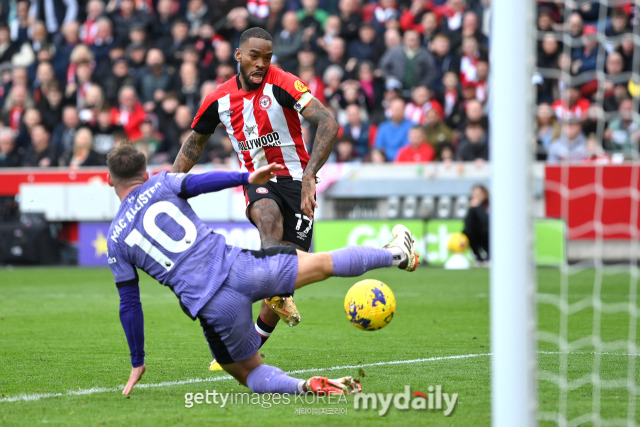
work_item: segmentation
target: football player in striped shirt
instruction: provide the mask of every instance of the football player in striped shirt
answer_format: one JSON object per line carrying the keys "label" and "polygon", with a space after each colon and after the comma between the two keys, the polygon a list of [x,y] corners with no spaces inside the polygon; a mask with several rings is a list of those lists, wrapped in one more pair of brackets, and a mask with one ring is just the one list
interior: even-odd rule
{"label": "football player in striped shirt", "polygon": [[[251,172],[272,162],[284,165],[268,183],[259,185],[250,184],[244,186],[247,216],[259,230],[262,249],[285,244],[307,252],[310,247],[313,228],[314,211],[317,206],[315,196],[317,173],[331,153],[338,130],[338,124],[329,112],[309,91],[305,84],[296,76],[270,65],[274,53],[272,38],[267,31],[257,27],[246,30],[242,35],[235,56],[239,64],[239,73],[205,97],[192,123],[192,132],[184,142],[172,168],[172,172],[188,172],[199,159],[211,135],[218,125],[223,125],[231,140],[242,172]],[[255,326],[264,344],[281,318],[290,326],[296,325],[301,319],[291,295],[277,295],[264,301]],[[301,129],[301,117],[317,128],[312,153],[307,152]],[[214,360],[210,369],[218,368]]]}

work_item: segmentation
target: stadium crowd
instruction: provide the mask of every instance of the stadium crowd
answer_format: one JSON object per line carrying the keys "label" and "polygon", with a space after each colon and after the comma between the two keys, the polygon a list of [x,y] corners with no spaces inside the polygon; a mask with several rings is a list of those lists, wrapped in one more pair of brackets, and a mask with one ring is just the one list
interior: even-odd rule
{"label": "stadium crowd", "polygon": [[[301,77],[312,93],[332,111],[341,127],[331,161],[399,162],[454,161],[488,161],[488,100],[490,0],[107,0],[0,0],[0,104],[2,111],[0,133],[0,167],[104,166],[106,153],[126,138],[145,151],[151,165],[171,164],[190,129],[191,122],[203,97],[238,71],[234,55],[242,31],[260,25],[273,35],[274,53],[272,64]],[[576,4],[572,1],[538,1],[538,43],[536,84],[538,109],[537,130],[539,159],[551,161],[607,161],[611,154],[637,159],[638,125],[629,83],[634,47],[632,33],[635,11],[631,5],[603,10],[598,2]],[[201,163],[235,164],[232,142],[220,128],[213,134]],[[313,150],[313,133],[306,126],[308,149]],[[606,79],[596,79],[596,72],[603,63]]]}
{"label": "stadium crowd", "polygon": [[597,2],[585,2],[578,4],[573,1],[557,2],[539,1],[537,20],[538,39],[537,60],[537,72],[534,77],[537,93],[537,120],[536,124],[538,158],[554,163],[561,162],[589,162],[600,163],[619,162],[629,159],[638,159],[639,122],[637,113],[639,90],[631,75],[634,61],[634,34],[638,27],[638,8],[629,1],[614,2],[610,8]]}

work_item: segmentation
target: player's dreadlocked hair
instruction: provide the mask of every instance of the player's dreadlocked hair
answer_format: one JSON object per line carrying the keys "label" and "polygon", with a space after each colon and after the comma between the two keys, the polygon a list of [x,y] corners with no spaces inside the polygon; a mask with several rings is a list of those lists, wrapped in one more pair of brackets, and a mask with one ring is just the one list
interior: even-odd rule
{"label": "player's dreadlocked hair", "polygon": [[253,27],[246,30],[242,33],[240,38],[239,45],[241,46],[245,43],[251,38],[258,38],[273,42],[271,35],[265,30],[259,27]]}
{"label": "player's dreadlocked hair", "polygon": [[145,155],[134,147],[131,143],[124,142],[119,146],[111,150],[107,156],[107,165],[111,176],[117,180],[126,180],[143,174],[146,170],[146,159]]}

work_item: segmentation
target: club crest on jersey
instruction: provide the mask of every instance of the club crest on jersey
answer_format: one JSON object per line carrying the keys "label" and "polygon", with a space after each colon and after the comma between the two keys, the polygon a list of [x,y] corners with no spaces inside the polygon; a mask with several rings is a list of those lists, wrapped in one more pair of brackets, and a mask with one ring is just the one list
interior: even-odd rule
{"label": "club crest on jersey", "polygon": [[305,84],[300,80],[296,80],[294,84],[295,89],[300,92],[305,92],[308,90]]}
{"label": "club crest on jersey", "polygon": [[272,102],[270,97],[266,95],[263,95],[259,100],[259,105],[262,110],[266,110],[270,107]]}
{"label": "club crest on jersey", "polygon": [[266,188],[262,187],[258,187],[256,190],[257,193],[262,194],[267,194],[268,192],[268,190]]}

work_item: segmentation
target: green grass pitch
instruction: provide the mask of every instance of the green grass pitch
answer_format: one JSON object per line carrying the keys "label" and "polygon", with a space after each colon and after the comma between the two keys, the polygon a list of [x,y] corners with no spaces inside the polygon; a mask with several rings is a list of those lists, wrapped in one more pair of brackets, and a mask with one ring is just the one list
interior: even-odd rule
{"label": "green grass pitch", "polygon": [[[62,425],[261,425],[412,425],[481,426],[490,424],[489,269],[453,271],[424,267],[411,274],[394,270],[377,270],[362,277],[380,279],[389,285],[397,297],[397,315],[386,328],[372,332],[361,331],[348,323],[343,308],[343,298],[350,285],[359,279],[333,279],[298,290],[295,298],[302,315],[302,323],[292,329],[280,324],[262,351],[265,362],[304,378],[317,374],[333,377],[348,375],[362,376],[364,393],[402,393],[407,384],[412,391],[430,392],[429,387],[440,385],[445,393],[458,393],[458,405],[448,418],[439,410],[392,409],[382,418],[376,410],[354,409],[354,396],[338,401],[295,402],[266,405],[252,403],[219,405],[204,403],[185,408],[185,393],[239,393],[249,391],[221,372],[208,372],[209,352],[198,323],[185,316],[171,291],[141,274],[141,295],[145,318],[147,373],[128,399],[119,394],[130,372],[128,349],[118,316],[118,295],[108,268],[2,268],[0,274],[0,425]],[[601,411],[605,417],[624,418],[631,397],[624,388],[600,390]],[[630,321],[628,313],[603,314],[600,328],[603,340],[625,340]],[[607,275],[601,300],[619,303],[629,296],[629,274]],[[628,362],[636,359],[614,354],[599,355],[603,379],[629,377]],[[587,384],[569,393],[567,409],[570,418],[591,412],[593,391]],[[570,340],[592,334],[594,311],[586,308],[569,317]],[[593,348],[569,355],[569,375],[571,380],[592,372],[594,360]],[[593,291],[594,271],[569,276],[571,292],[569,302],[577,301]],[[539,381],[540,410],[557,411],[559,388],[547,381]],[[542,369],[557,372],[560,358],[557,346],[540,342],[538,362]],[[539,293],[558,294],[561,274],[556,270],[538,269]],[[538,305],[539,326],[549,332],[559,332],[558,309],[548,304]],[[640,360],[633,374],[640,383]]]}

